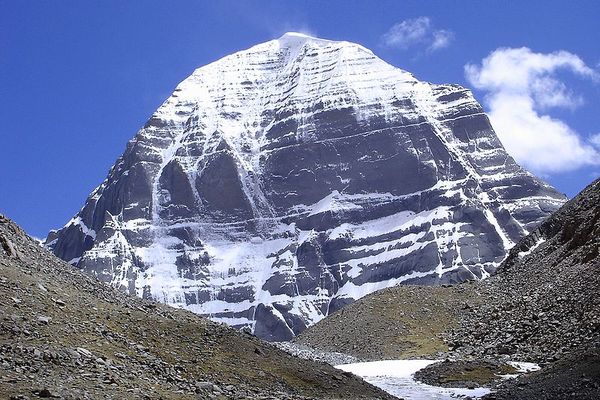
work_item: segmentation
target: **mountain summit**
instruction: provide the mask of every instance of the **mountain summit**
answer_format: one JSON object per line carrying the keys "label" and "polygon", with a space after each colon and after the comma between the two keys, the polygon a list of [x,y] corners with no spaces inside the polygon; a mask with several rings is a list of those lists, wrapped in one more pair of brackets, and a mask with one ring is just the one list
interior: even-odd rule
{"label": "mountain summit", "polygon": [[313,38],[299,33],[288,33],[279,38],[223,58],[194,71],[157,110],[135,136],[110,171],[106,180],[92,192],[82,209],[60,230],[49,233],[46,243],[56,255],[100,279],[133,294],[185,308],[235,326],[248,326],[260,337],[271,340],[288,339],[349,302],[381,288],[399,284],[438,284],[487,277],[505,257],[509,248],[566,201],[557,191],[518,166],[503,148],[480,105],[468,90],[456,85],[436,85],[419,81],[407,72],[387,64],[361,45]]}

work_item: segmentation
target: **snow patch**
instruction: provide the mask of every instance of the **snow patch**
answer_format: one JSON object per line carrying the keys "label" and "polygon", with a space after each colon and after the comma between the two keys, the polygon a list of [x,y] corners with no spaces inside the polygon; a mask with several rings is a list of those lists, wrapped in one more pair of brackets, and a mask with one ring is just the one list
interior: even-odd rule
{"label": "snow patch", "polygon": [[391,394],[400,398],[416,400],[429,400],[433,399],[442,400],[451,400],[462,397],[479,398],[491,392],[489,389],[485,388],[465,389],[467,388],[449,388],[432,386],[419,382],[414,379],[414,373],[427,366],[440,361],[441,360],[387,360],[381,361],[338,365],[336,368],[352,373],[361,377],[366,381],[378,387]]}
{"label": "snow patch", "polygon": [[539,238],[534,245],[529,248],[528,250],[524,251],[518,253],[518,257],[521,258],[522,258],[530,254],[542,244],[546,241],[546,239],[542,237],[543,238]]}

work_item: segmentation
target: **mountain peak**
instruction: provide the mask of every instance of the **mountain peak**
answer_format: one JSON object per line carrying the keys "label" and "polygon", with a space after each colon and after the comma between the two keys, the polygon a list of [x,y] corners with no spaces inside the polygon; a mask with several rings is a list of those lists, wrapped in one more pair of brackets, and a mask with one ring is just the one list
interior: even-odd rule
{"label": "mountain peak", "polygon": [[286,33],[277,39],[276,39],[280,44],[284,44],[286,45],[291,44],[293,45],[298,43],[303,44],[307,42],[327,44],[338,43],[343,43],[343,42],[326,39],[321,38],[298,32],[286,32]]}
{"label": "mountain peak", "polygon": [[315,40],[325,40],[304,33],[291,31],[283,34],[278,40],[288,40],[294,38],[310,39]]}
{"label": "mountain peak", "polygon": [[300,48],[309,43],[319,46],[324,46],[355,47],[368,53],[373,54],[371,50],[359,44],[346,41],[340,41],[325,39],[298,32],[287,32],[276,40],[280,47],[285,48]]}
{"label": "mountain peak", "polygon": [[321,39],[293,31],[276,39],[230,55],[198,69],[182,82],[137,134],[104,181],[89,197],[84,208],[62,229],[48,238],[47,243],[59,257],[130,293],[184,307],[223,322],[252,328],[256,335],[269,339],[288,339],[341,306],[375,290],[400,283],[439,284],[489,276],[512,245],[565,200],[552,188],[523,171],[504,150],[482,109],[468,90],[456,85],[434,85],[416,80],[411,74],[385,62],[359,44]]}

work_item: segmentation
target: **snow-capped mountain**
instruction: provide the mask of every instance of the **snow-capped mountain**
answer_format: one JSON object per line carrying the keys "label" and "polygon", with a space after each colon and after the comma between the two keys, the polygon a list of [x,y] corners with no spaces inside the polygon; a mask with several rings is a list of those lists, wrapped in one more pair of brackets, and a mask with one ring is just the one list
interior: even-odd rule
{"label": "snow-capped mountain", "polygon": [[389,65],[358,44],[318,39],[290,32],[279,38],[234,54],[200,68],[181,83],[130,142],[102,184],[92,192],[81,211],[59,231],[50,232],[46,242],[56,255],[97,277],[131,293],[185,308],[235,326],[249,326],[257,336],[272,340],[287,339],[351,301],[379,289],[401,283],[435,284],[483,278],[492,272],[514,243],[566,201],[560,193],[519,167],[501,145],[480,105],[468,90],[456,85],[435,85],[417,80],[410,73]]}

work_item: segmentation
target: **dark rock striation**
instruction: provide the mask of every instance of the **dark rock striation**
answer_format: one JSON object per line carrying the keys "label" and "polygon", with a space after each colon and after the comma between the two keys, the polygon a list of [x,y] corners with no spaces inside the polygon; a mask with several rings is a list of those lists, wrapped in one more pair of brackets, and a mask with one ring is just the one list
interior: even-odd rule
{"label": "dark rock striation", "polygon": [[519,167],[501,145],[480,105],[468,90],[456,85],[435,85],[418,81],[409,73],[389,65],[358,44],[324,40],[291,33],[235,54],[198,69],[182,82],[131,141],[102,184],[90,196],[79,213],[60,230],[49,234],[46,243],[56,255],[98,278],[132,294],[185,308],[235,326],[248,326],[261,337],[271,340],[289,339],[332,312],[366,294],[401,283],[437,285],[487,277],[505,257],[509,248],[564,202],[563,195]]}

